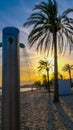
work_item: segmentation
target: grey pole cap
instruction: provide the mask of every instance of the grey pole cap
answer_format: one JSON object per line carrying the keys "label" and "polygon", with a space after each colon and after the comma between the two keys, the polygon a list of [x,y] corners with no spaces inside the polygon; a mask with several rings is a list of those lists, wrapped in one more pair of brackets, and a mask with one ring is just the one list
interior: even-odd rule
{"label": "grey pole cap", "polygon": [[11,34],[12,36],[12,34],[16,35],[20,32],[19,31],[16,27],[6,27],[3,29],[3,33],[7,35]]}

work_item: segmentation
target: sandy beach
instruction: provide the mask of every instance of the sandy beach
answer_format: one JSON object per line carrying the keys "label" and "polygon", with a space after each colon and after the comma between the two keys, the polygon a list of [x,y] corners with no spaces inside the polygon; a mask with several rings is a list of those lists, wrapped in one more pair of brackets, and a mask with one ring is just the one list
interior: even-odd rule
{"label": "sandy beach", "polygon": [[[21,130],[73,130],[73,95],[60,96],[60,103],[53,103],[53,93],[49,94],[47,92],[44,88],[40,89],[37,89],[33,91],[30,90],[30,91],[21,92],[20,95],[20,119],[21,117],[20,124]],[[0,130],[1,130],[1,96],[0,98]]]}

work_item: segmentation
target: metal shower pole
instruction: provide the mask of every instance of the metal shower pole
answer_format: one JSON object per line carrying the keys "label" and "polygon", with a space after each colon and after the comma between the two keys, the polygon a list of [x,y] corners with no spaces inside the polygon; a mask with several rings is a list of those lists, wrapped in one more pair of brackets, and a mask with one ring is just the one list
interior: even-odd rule
{"label": "metal shower pole", "polygon": [[19,62],[19,30],[17,28],[13,27],[7,27],[3,29],[3,34],[2,51],[2,130],[20,130],[20,79]]}

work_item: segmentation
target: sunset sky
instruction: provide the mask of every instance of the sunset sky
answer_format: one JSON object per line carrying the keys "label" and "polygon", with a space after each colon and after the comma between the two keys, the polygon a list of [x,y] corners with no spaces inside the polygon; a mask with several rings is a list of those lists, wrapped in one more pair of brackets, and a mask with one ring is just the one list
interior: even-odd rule
{"label": "sunset sky", "polygon": [[[4,27],[11,26],[17,27],[20,31],[20,42],[23,42],[26,46],[26,50],[24,50],[24,53],[20,48],[20,72],[21,76],[20,74],[21,84],[22,84],[26,83],[27,79],[30,83],[30,81],[33,81],[37,79],[41,78],[41,74],[40,76],[37,71],[38,62],[39,60],[44,58],[45,54],[41,53],[41,54],[36,52],[35,47],[31,49],[28,48],[27,42],[27,38],[29,33],[31,29],[32,28],[28,28],[28,29],[23,27],[23,24],[30,15],[32,12],[32,8],[33,10],[34,5],[42,1],[48,1],[46,0],[1,0],[0,3],[0,41],[2,41],[2,30]],[[66,64],[73,64],[73,51],[71,55],[70,56],[67,49],[65,56],[64,54],[64,56],[60,55],[62,56],[59,55],[58,61],[59,71],[60,72],[65,76],[63,77],[67,77],[68,75],[67,73],[61,72],[61,70],[65,63]],[[69,8],[73,8],[73,0],[57,0],[58,4],[59,12],[60,15],[65,9]],[[1,87],[2,77],[2,49],[0,49],[0,85]],[[71,12],[71,17],[73,17],[73,15]],[[52,57],[51,55],[50,57]],[[27,68],[26,66],[27,64]],[[73,74],[72,75],[73,77]]]}

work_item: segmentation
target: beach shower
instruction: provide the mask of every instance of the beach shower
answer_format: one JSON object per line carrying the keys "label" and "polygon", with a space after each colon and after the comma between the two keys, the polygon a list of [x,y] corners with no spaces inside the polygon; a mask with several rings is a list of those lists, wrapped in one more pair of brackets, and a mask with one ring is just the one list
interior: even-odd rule
{"label": "beach shower", "polygon": [[17,28],[13,27],[7,27],[3,29],[3,32],[2,43],[0,43],[0,48],[2,45],[2,130],[20,130],[20,72],[19,68],[20,66],[19,55],[20,57],[19,51],[19,47],[24,48],[25,48],[25,45],[23,43],[19,43],[19,30]]}

